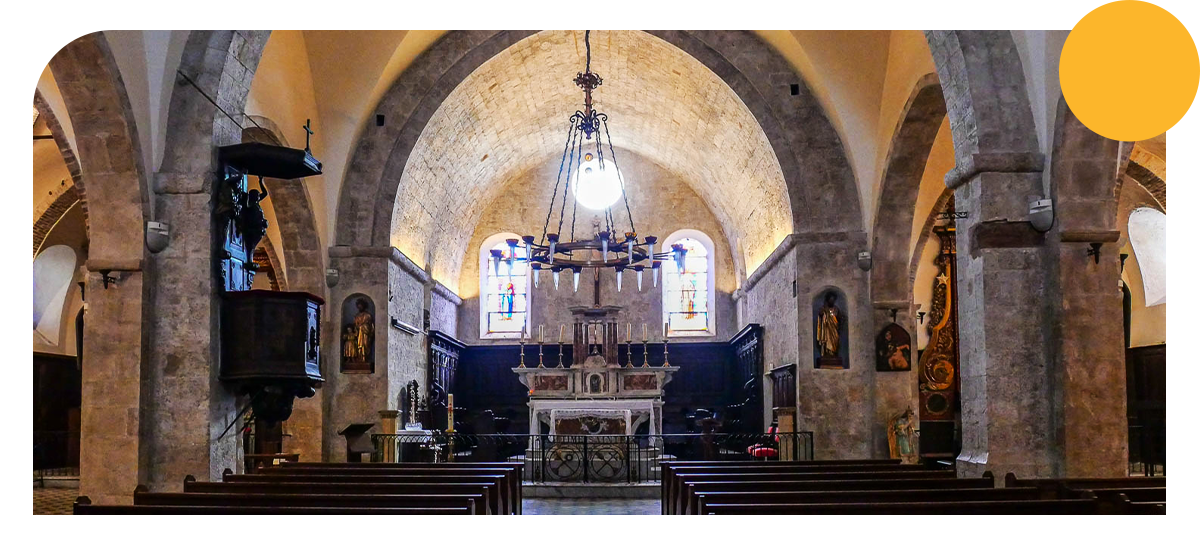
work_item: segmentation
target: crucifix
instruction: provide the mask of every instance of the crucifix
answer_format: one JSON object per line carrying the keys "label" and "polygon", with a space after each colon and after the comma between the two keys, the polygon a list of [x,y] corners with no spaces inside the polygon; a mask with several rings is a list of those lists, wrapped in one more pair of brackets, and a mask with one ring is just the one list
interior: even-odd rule
{"label": "crucifix", "polygon": [[310,138],[314,133],[311,127],[311,119],[306,119],[306,124],[302,127],[306,132],[306,144],[305,151],[311,153],[310,144]]}

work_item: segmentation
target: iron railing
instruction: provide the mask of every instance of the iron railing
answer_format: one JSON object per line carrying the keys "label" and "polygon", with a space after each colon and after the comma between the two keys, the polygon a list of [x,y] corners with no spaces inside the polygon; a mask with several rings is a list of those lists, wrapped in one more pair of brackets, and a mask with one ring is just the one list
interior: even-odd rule
{"label": "iron railing", "polygon": [[372,460],[376,462],[467,462],[518,461],[523,463],[526,482],[631,483],[652,483],[660,480],[659,462],[663,460],[811,460],[813,456],[812,432],[768,434],[739,434],[717,433],[651,435],[556,435],[447,433],[436,431],[427,435],[376,434],[372,436],[375,449]]}
{"label": "iron railing", "polygon": [[1129,474],[1140,474],[1146,476],[1165,476],[1166,452],[1166,428],[1164,423],[1149,422],[1151,423],[1129,424]]}
{"label": "iron railing", "polygon": [[69,478],[77,478],[79,474],[79,447],[80,437],[78,432],[66,431],[34,431],[33,438],[33,470],[34,481],[43,485],[46,478],[62,477]]}

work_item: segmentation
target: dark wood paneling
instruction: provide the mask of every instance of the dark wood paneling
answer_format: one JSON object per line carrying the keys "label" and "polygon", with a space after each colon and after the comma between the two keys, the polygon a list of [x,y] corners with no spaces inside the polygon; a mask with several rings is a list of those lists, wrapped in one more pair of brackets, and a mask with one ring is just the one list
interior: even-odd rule
{"label": "dark wood paneling", "polygon": [[79,437],[79,410],[81,403],[81,373],[77,366],[76,357],[51,354],[33,353],[33,391],[34,468],[78,467]]}
{"label": "dark wood paneling", "polygon": [[[723,416],[729,404],[750,402],[748,408],[761,413],[762,389],[754,386],[748,395],[744,389],[747,380],[761,380],[761,343],[758,351],[744,349],[745,362],[738,363],[737,349],[754,341],[760,343],[761,327],[753,324],[729,342],[679,343],[669,345],[670,364],[682,367],[665,388],[663,415],[663,429],[665,433],[692,432],[696,430],[688,418],[698,409],[706,409]],[[492,346],[469,346],[462,352],[454,385],[456,407],[465,408],[467,417],[489,409],[497,416],[509,418],[505,432],[522,433],[528,430],[528,391],[511,370],[520,362],[519,345],[496,345]],[[649,364],[661,366],[663,359],[663,343],[649,343],[648,348]],[[558,344],[549,344],[544,347],[544,364],[553,366],[558,363]],[[538,364],[537,346],[527,344],[525,348],[525,365],[532,367]],[[643,364],[643,344],[635,343],[631,346],[634,366]],[[624,366],[628,361],[626,346],[622,343],[619,347],[618,361]],[[564,347],[564,360],[569,366],[574,348],[568,343]],[[748,430],[761,430],[761,414],[749,416],[759,422]]]}

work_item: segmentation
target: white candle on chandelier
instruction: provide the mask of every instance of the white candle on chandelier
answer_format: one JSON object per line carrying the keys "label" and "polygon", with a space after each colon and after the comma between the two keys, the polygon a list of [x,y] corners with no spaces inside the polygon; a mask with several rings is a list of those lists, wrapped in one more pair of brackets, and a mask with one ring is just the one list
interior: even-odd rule
{"label": "white candle on chandelier", "polygon": [[616,271],[616,289],[619,294],[622,289],[623,269],[619,268]]}
{"label": "white candle on chandelier", "polygon": [[578,271],[572,271],[573,279],[573,284],[574,292],[578,291],[580,272]]}

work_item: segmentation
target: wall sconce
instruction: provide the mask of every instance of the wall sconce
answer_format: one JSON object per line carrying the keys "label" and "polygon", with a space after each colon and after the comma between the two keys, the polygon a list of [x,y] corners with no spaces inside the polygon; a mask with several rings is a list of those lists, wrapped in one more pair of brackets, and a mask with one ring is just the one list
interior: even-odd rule
{"label": "wall sconce", "polygon": [[872,266],[872,257],[871,252],[867,251],[862,251],[857,254],[857,264],[860,269],[865,272],[870,270]]}
{"label": "wall sconce", "polygon": [[169,244],[169,226],[167,223],[152,221],[147,221],[146,226],[145,238],[147,247],[151,252],[156,254],[161,252],[166,249]]}
{"label": "wall sconce", "polygon": [[1090,243],[1088,248],[1086,252],[1087,256],[1092,257],[1095,264],[1099,264],[1100,258],[1101,243]]}
{"label": "wall sconce", "polygon": [[114,285],[117,283],[117,278],[109,275],[112,270],[99,270],[104,289],[108,289],[110,283]]}
{"label": "wall sconce", "polygon": [[1053,203],[1051,199],[1042,199],[1029,203],[1029,220],[1033,227],[1039,232],[1045,233],[1050,230],[1053,225],[1055,217],[1053,207]]}
{"label": "wall sconce", "polygon": [[340,273],[338,269],[332,268],[328,268],[326,271],[326,282],[328,287],[331,288],[335,287],[338,283],[340,279]]}

